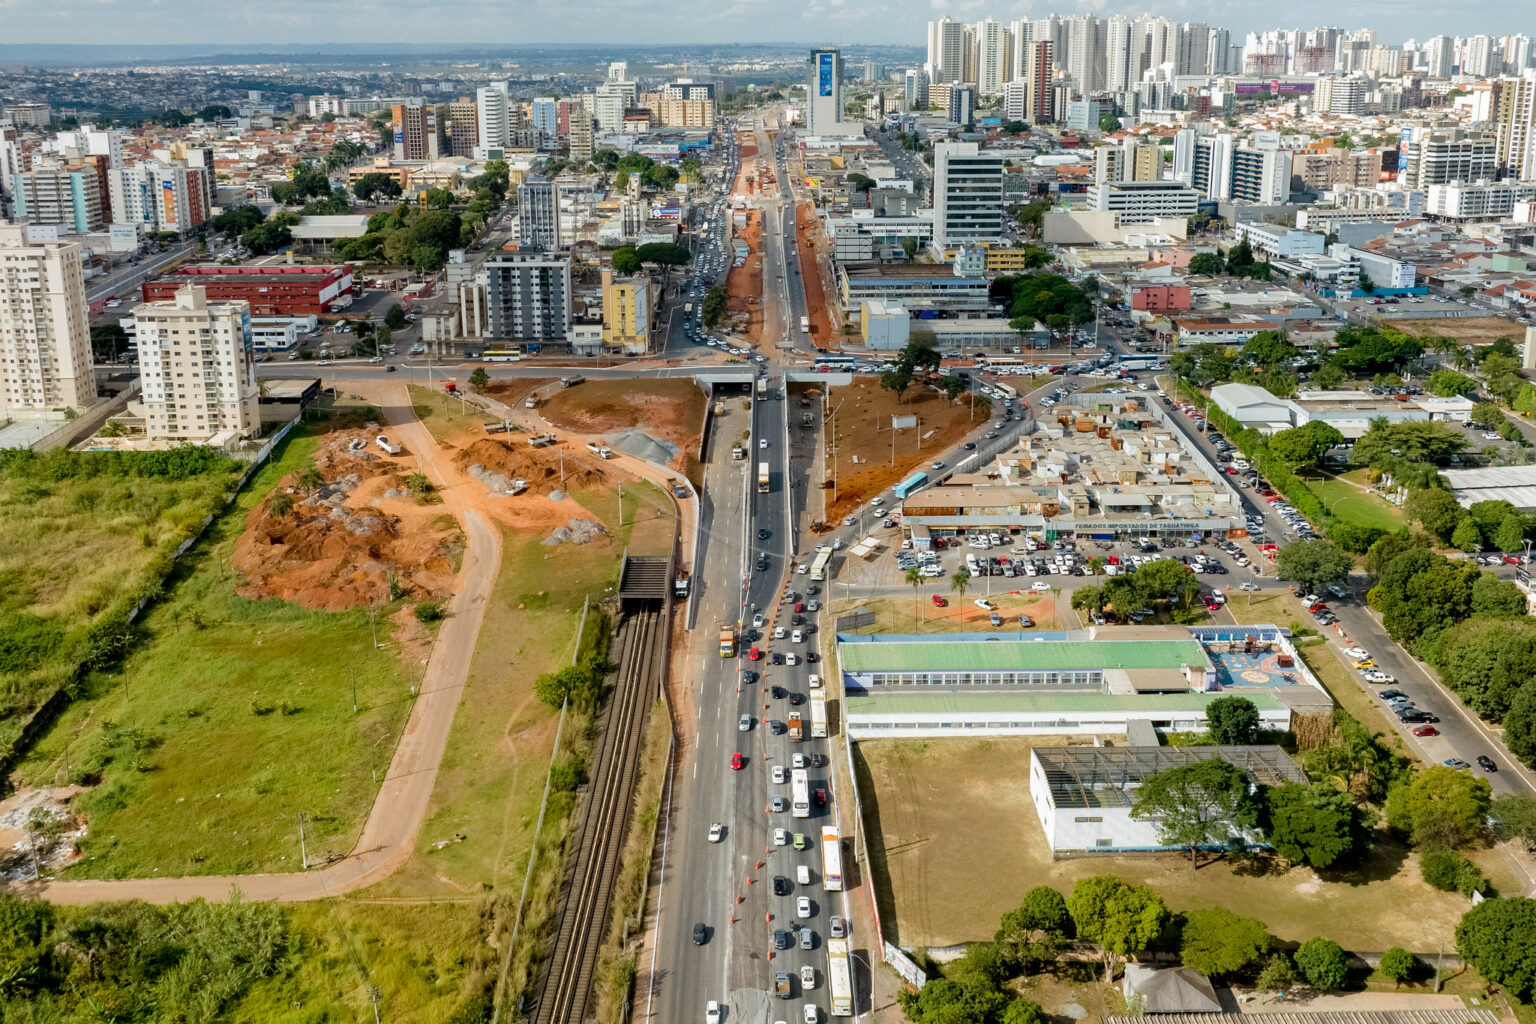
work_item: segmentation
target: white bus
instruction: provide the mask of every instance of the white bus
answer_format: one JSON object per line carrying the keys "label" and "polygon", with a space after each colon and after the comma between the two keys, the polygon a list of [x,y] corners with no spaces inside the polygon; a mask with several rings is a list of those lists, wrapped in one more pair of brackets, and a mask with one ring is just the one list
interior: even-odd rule
{"label": "white bus", "polygon": [[824,889],[830,892],[841,891],[843,887],[842,883],[840,837],[836,826],[823,826],[822,831],[823,880]]}
{"label": "white bus", "polygon": [[792,816],[796,818],[808,818],[810,814],[810,804],[808,778],[807,769],[793,769],[791,775],[792,798],[791,803]]}
{"label": "white bus", "polygon": [[1018,391],[1012,386],[997,380],[990,385],[1006,398],[1010,400],[1016,400],[1018,397]]}
{"label": "white bus", "polygon": [[833,1016],[848,1017],[853,1015],[853,1000],[850,964],[847,941],[843,939],[828,939],[827,946],[829,961],[828,976],[831,995],[831,1012]]}
{"label": "white bus", "polygon": [[814,689],[810,694],[811,736],[814,739],[826,738],[828,734],[827,699],[825,689]]}
{"label": "white bus", "polygon": [[834,551],[829,547],[825,547],[816,553],[811,566],[810,573],[811,579],[817,581],[826,580],[827,570]]}
{"label": "white bus", "polygon": [[800,329],[802,333],[809,333],[810,326],[808,317],[802,316],[800,319]]}

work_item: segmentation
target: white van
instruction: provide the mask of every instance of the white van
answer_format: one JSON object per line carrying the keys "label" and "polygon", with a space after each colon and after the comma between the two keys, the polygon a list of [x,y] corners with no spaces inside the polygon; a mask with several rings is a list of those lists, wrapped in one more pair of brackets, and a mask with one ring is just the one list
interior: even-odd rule
{"label": "white van", "polygon": [[804,864],[800,864],[796,866],[796,880],[798,885],[803,886],[807,886],[811,885],[810,869],[808,865]]}
{"label": "white van", "polygon": [[800,643],[804,642],[804,632],[800,629],[794,629],[791,635],[791,640],[795,643]]}
{"label": "white van", "polygon": [[821,676],[812,673],[809,677],[809,688],[813,690],[821,688],[822,684]]}

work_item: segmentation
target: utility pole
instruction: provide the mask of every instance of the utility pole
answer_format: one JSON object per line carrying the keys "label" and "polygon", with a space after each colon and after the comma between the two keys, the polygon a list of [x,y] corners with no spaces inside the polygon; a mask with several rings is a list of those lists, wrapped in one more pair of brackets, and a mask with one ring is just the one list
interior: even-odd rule
{"label": "utility pole", "polygon": [[307,852],[304,833],[302,812],[296,812],[296,817],[298,824],[300,844],[301,844],[301,870],[307,870]]}

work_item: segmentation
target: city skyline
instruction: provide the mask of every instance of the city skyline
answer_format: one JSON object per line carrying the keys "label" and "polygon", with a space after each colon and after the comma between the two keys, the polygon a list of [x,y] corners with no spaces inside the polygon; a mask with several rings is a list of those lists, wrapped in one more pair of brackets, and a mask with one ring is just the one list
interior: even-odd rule
{"label": "city skyline", "polygon": [[[632,0],[594,0],[584,6],[589,45],[644,46],[753,42],[849,45],[921,43],[921,24],[946,14],[958,21],[1044,17],[1049,14],[1158,15],[1181,21],[1204,21],[1238,33],[1318,25],[1375,28],[1384,43],[1441,34],[1529,32],[1529,8],[1512,0],[1475,0],[1452,7],[1423,0],[1389,4],[1375,0],[1351,5],[1346,12],[1321,0],[1304,0],[1280,12],[1267,5],[1227,5],[1189,0],[1164,5],[1100,0],[1064,0],[1054,3],[988,3],[981,0],[874,0],[864,3],[798,1],[765,7],[738,0],[723,4],[709,0],[676,0],[665,18],[654,17],[655,8]],[[354,18],[355,6],[331,0],[282,0],[257,7],[195,4],[190,0],[161,0],[148,6],[104,4],[97,0],[0,0],[8,43],[66,45],[212,45],[247,48],[329,36],[347,44],[472,46],[536,44],[569,44],[568,5],[552,0],[521,0],[513,5],[476,0],[447,3],[380,0],[365,21]],[[482,33],[465,33],[466,19],[481,22]],[[503,22],[505,35],[498,39],[497,21]]]}

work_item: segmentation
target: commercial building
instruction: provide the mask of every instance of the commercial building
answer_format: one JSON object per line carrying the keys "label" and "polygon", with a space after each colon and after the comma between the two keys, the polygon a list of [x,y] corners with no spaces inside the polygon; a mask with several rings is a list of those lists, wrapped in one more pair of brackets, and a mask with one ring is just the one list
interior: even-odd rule
{"label": "commercial building", "polygon": [[208,302],[248,302],[252,316],[276,316],[327,315],[350,304],[354,289],[352,267],[346,264],[325,266],[184,267],[164,276],[147,280],[142,285],[145,302],[172,302],[183,285],[192,284],[203,286]]}
{"label": "commercial building", "polygon": [[[1290,784],[1305,785],[1309,780],[1303,768],[1279,746],[1129,746],[1034,747],[1030,752],[1029,791],[1052,853],[1154,852],[1176,849],[1160,839],[1158,820],[1132,815],[1136,793],[1147,777],[1175,768],[1218,759],[1240,768],[1252,789]],[[1250,826],[1228,822],[1229,835],[1247,845],[1262,845],[1262,834]]]}
{"label": "commercial building", "polygon": [[1453,396],[1380,396],[1358,391],[1324,391],[1300,392],[1292,399],[1280,399],[1262,387],[1228,383],[1211,388],[1211,400],[1215,406],[1244,427],[1269,433],[1314,422],[1323,422],[1335,428],[1348,439],[1358,438],[1368,430],[1372,420],[1380,418],[1392,423],[1414,421],[1461,422],[1471,413],[1472,400]]}
{"label": "commercial building", "polygon": [[1265,728],[1289,729],[1295,714],[1331,714],[1332,702],[1300,660],[1282,630],[1272,624],[1240,627],[1106,626],[1067,631],[993,632],[979,643],[975,634],[838,634],[836,652],[850,738],[1021,735],[1137,736],[1155,744],[1157,732],[1197,732],[1206,729],[1206,708],[1212,700],[1237,693],[1253,702]]}
{"label": "commercial building", "polygon": [[1102,118],[1115,114],[1115,103],[1113,99],[1102,97],[1081,97],[1067,100],[1064,119],[1066,127],[1078,131],[1099,131]]}
{"label": "commercial building", "polygon": [[836,216],[827,218],[827,230],[833,246],[833,256],[839,261],[891,260],[905,257],[905,247],[909,238],[919,251],[927,249],[933,238],[933,222],[931,209],[909,216],[877,216],[874,210],[853,210],[846,216]]}
{"label": "commercial building", "polygon": [[18,102],[7,104],[4,109],[4,122],[17,127],[45,128],[53,121],[53,113],[50,104],[39,102]]}
{"label": "commercial building", "polygon": [[1474,182],[1455,182],[1428,186],[1424,214],[1434,218],[1456,221],[1489,220],[1503,219],[1512,215],[1516,203],[1536,200],[1536,181],[1495,181],[1481,180]]}
{"label": "commercial building", "polygon": [[567,254],[525,251],[493,253],[484,263],[486,338],[526,342],[563,342],[567,340],[572,318],[571,263]]}
{"label": "commercial building", "polygon": [[1511,466],[1497,468],[1441,470],[1441,475],[1459,503],[1468,508],[1480,501],[1495,500],[1507,501],[1517,509],[1524,511],[1536,508],[1536,466]]}
{"label": "commercial building", "polygon": [[56,225],[68,233],[82,234],[102,228],[107,219],[99,185],[97,168],[90,164],[72,164],[36,167],[15,176],[13,199],[17,218],[33,225]]}
{"label": "commercial building", "polygon": [[1198,212],[1200,193],[1179,181],[1136,180],[1110,180],[1089,186],[1086,209],[1091,212],[1116,214],[1117,224],[1149,223],[1165,218],[1190,218]]}
{"label": "commercial building", "polygon": [[934,244],[941,247],[969,242],[1000,241],[1005,238],[1003,196],[1005,157],[1000,153],[982,153],[975,142],[960,143],[939,143],[934,146],[933,167]]}
{"label": "commercial building", "polygon": [[1130,306],[1134,310],[1151,312],[1186,311],[1191,308],[1191,288],[1187,285],[1136,284],[1131,286],[1132,301]]}
{"label": "commercial building", "polygon": [[518,186],[518,235],[520,246],[534,246],[551,252],[564,247],[561,225],[558,188],[552,181],[533,181]]}
{"label": "commercial building", "polygon": [[811,135],[838,135],[838,126],[843,122],[842,56],[837,48],[811,50],[809,61],[809,74],[806,109],[806,132]]}
{"label": "commercial building", "polygon": [[410,97],[392,105],[393,154],[396,161],[424,161],[437,159],[443,152],[441,127],[438,123],[436,108],[419,97]]}
{"label": "commercial building", "polygon": [[610,266],[604,266],[601,277],[603,314],[602,335],[605,349],[622,351],[626,354],[639,355],[648,351],[653,331],[656,302],[655,289],[648,275],[641,273],[622,278],[615,277]]}
{"label": "commercial building", "polygon": [[1325,251],[1326,241],[1325,235],[1258,221],[1240,221],[1233,227],[1238,238],[1248,242],[1255,255],[1264,259],[1288,258],[1306,255],[1320,255]]}
{"label": "commercial building", "polygon": [[179,288],[170,302],[146,302],[133,308],[146,432],[149,437],[168,437],[195,440],[246,438],[260,431],[259,392],[252,359],[251,310],[247,301],[208,301],[205,287],[188,283]]}
{"label": "commercial building", "polygon": [[448,124],[449,152],[451,156],[472,158],[479,144],[478,106],[476,101],[465,96],[450,102],[447,106]]}
{"label": "commercial building", "polygon": [[9,415],[27,417],[90,407],[96,398],[80,245],[54,242],[28,243],[24,225],[0,224],[0,386]]}
{"label": "commercial building", "polygon": [[957,276],[952,268],[940,265],[849,261],[837,265],[838,292],[843,311],[850,316],[855,315],[866,300],[877,299],[900,305],[913,314],[926,310],[957,315],[984,316],[989,312],[988,280],[980,275]]}
{"label": "commercial building", "polygon": [[1456,131],[1405,136],[1404,153],[1399,162],[1399,183],[1404,190],[1424,190],[1433,185],[1495,179],[1497,175],[1498,159],[1498,146],[1495,138],[1479,134],[1472,134]]}

